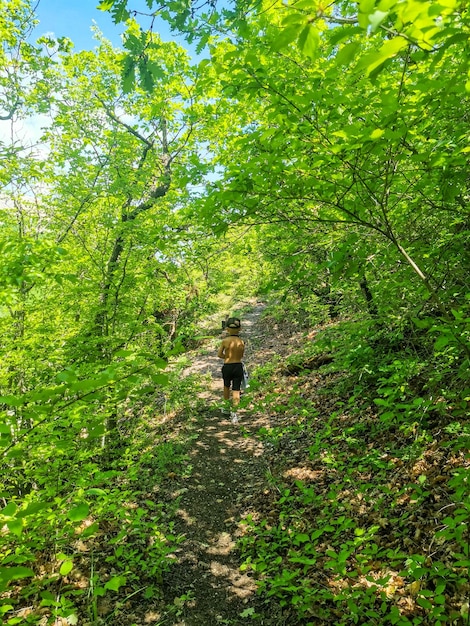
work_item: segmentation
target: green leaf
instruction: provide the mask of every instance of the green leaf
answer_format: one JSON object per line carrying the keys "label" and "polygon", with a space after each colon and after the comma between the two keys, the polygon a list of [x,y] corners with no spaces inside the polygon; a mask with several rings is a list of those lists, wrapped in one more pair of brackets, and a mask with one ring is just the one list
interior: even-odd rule
{"label": "green leaf", "polygon": [[47,502],[35,502],[28,505],[26,509],[18,511],[17,516],[19,518],[23,518],[28,516],[33,515],[47,508],[51,507],[51,503]]}
{"label": "green leaf", "polygon": [[446,588],[446,581],[443,581],[436,585],[436,587],[434,593],[437,595],[441,595],[444,591]]}
{"label": "green leaf", "polygon": [[150,73],[155,81],[159,79],[163,79],[165,77],[165,73],[164,69],[160,65],[153,61],[148,60],[147,63],[147,68]]}
{"label": "green leaf", "polygon": [[385,131],[382,129],[377,128],[370,134],[370,138],[373,140],[375,140],[381,138],[384,134]]}
{"label": "green leaf", "polygon": [[106,591],[104,587],[99,586],[95,586],[97,587],[94,587],[94,595],[98,597],[101,597],[106,595]]}
{"label": "green leaf", "polygon": [[431,319],[427,318],[426,319],[412,318],[412,320],[416,327],[421,329],[425,329],[429,328],[432,324],[433,323]]}
{"label": "green leaf", "polygon": [[316,565],[317,563],[317,559],[313,557],[300,556],[298,557],[291,557],[288,559],[290,563],[297,563],[305,565]]}
{"label": "green leaf", "polygon": [[424,608],[429,610],[433,608],[433,606],[432,602],[427,599],[423,597],[418,597],[417,600],[417,604]]}
{"label": "green leaf", "polygon": [[11,500],[4,508],[0,509],[0,515],[6,517],[13,517],[15,514],[18,508],[16,503],[12,501]]}
{"label": "green leaf", "polygon": [[299,47],[303,54],[311,58],[315,57],[320,41],[320,37],[318,32],[316,28],[311,24],[307,24],[300,34],[299,36],[298,43]]}
{"label": "green leaf", "polygon": [[116,351],[114,355],[115,357],[119,358],[123,358],[134,355],[135,353],[134,351],[130,350],[121,349],[117,351]]}
{"label": "green leaf", "polygon": [[385,19],[388,15],[388,12],[382,11],[381,11],[377,9],[377,10],[370,14],[368,18],[372,28],[371,29],[372,32],[375,32],[380,25]]}
{"label": "green leaf", "polygon": [[[49,388],[44,388],[34,393],[29,396],[29,400],[32,402],[43,402],[55,397],[64,393],[67,388],[65,385],[58,386]],[[51,411],[51,407],[42,406],[41,411],[46,413]]]}
{"label": "green leaf", "polygon": [[88,436],[90,439],[103,437],[102,436],[106,433],[106,428],[104,424],[98,424],[88,429]]}
{"label": "green leaf", "polygon": [[282,30],[281,34],[277,37],[271,45],[271,50],[278,51],[286,47],[296,39],[299,35],[299,23],[288,26]]}
{"label": "green leaf", "polygon": [[9,406],[21,406],[24,402],[24,401],[21,397],[17,397],[10,395],[6,396],[0,396],[0,403],[6,404]]}
{"label": "green leaf", "polygon": [[385,42],[381,47],[379,51],[370,53],[364,56],[360,61],[358,65],[359,69],[365,69],[368,75],[382,65],[389,59],[395,57],[398,53],[410,44],[402,37],[396,37]]}
{"label": "green leaf", "polygon": [[155,84],[154,80],[153,75],[149,70],[146,59],[141,59],[139,62],[139,75],[140,79],[139,83],[142,89],[148,93],[152,93]]}
{"label": "green leaf", "polygon": [[[166,368],[168,364],[168,361],[162,358],[158,358],[153,360],[152,364],[155,368],[162,369]],[[149,358],[154,358],[153,355],[149,355]]]}
{"label": "green leaf", "polygon": [[90,537],[96,533],[99,529],[99,525],[98,522],[94,522],[94,523],[87,527],[81,532],[80,536],[83,538]]}
{"label": "green leaf", "polygon": [[114,591],[118,591],[120,587],[126,584],[126,578],[123,576],[116,576],[112,578],[106,583],[104,588],[107,589]]}
{"label": "green leaf", "polygon": [[440,335],[434,344],[434,348],[436,351],[441,349],[445,347],[450,343],[450,339],[448,335]]}
{"label": "green leaf", "polygon": [[359,5],[359,10],[360,12],[368,14],[373,11],[375,4],[375,0],[360,0]]}
{"label": "green leaf", "polygon": [[363,29],[358,26],[349,26],[345,27],[340,27],[335,29],[330,36],[329,40],[331,45],[337,45],[341,40],[348,39],[355,35],[359,33],[363,33]]}
{"label": "green leaf", "polygon": [[111,13],[113,18],[113,20],[116,24],[128,20],[130,16],[130,14],[126,7],[127,5],[127,0],[118,0],[117,6],[114,6],[116,4],[116,0],[114,1],[113,6],[111,9]]}
{"label": "green leaf", "polygon": [[86,490],[86,494],[93,495],[107,495],[107,491],[103,489],[99,488],[91,488]]}
{"label": "green leaf", "polygon": [[373,401],[376,405],[381,406],[388,406],[390,405],[390,401],[382,399],[383,398],[377,398],[373,399]]}
{"label": "green leaf", "polygon": [[70,572],[73,568],[73,561],[71,560],[65,560],[62,564],[60,568],[59,572],[61,576],[65,576],[70,573]]}
{"label": "green leaf", "polygon": [[8,527],[9,531],[19,537],[21,536],[23,528],[23,523],[21,519],[15,519],[6,522],[6,526]]}
{"label": "green leaf", "polygon": [[358,14],[358,22],[361,28],[365,30],[369,28],[369,26],[368,13],[365,13],[360,11]]}
{"label": "green leaf", "polygon": [[0,606],[0,614],[4,614],[14,609],[15,608],[11,605],[7,604]]}
{"label": "green leaf", "polygon": [[209,59],[202,59],[199,63],[197,67],[198,70],[201,71],[207,68],[208,66],[209,68],[211,67],[211,63]]}
{"label": "green leaf", "polygon": [[102,11],[109,11],[113,6],[116,0],[100,0],[99,4],[97,8]]}
{"label": "green leaf", "polygon": [[70,510],[67,515],[70,520],[74,522],[78,522],[81,521],[87,517],[89,513],[89,506],[85,501]]}
{"label": "green leaf", "polygon": [[163,386],[167,386],[169,383],[169,376],[165,374],[156,374],[151,376],[152,382],[156,383],[158,385]]}
{"label": "green leaf", "polygon": [[77,380],[77,376],[75,372],[71,370],[65,370],[61,372],[59,372],[56,376],[56,380],[60,382],[70,382],[75,381]]}
{"label": "green leaf", "polygon": [[389,11],[397,4],[397,0],[380,0],[380,1],[377,8],[382,11]]}
{"label": "green leaf", "polygon": [[124,59],[122,73],[122,81],[123,89],[124,93],[129,93],[134,90],[135,86],[135,74],[136,62],[133,56],[127,54]]}
{"label": "green leaf", "polygon": [[124,47],[131,52],[133,52],[137,57],[143,50],[142,43],[141,39],[137,37],[131,33],[127,33],[124,43]]}
{"label": "green leaf", "polygon": [[361,46],[361,42],[358,41],[345,44],[337,54],[335,58],[337,65],[341,66],[344,65],[348,65],[352,60]]}
{"label": "green leaf", "polygon": [[70,389],[73,391],[88,391],[100,387],[103,383],[103,379],[84,379],[86,380],[81,380],[74,382],[70,384]]}
{"label": "green leaf", "polygon": [[21,566],[17,566],[13,567],[0,567],[0,588],[5,588],[7,584],[11,581],[35,576],[34,571],[29,568]]}

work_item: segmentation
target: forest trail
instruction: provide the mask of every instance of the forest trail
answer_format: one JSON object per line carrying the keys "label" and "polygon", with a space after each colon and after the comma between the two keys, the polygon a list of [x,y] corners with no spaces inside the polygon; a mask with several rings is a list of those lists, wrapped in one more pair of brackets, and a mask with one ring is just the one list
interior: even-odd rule
{"label": "forest trail", "polygon": [[[248,616],[257,610],[256,587],[252,572],[240,572],[240,557],[235,544],[243,532],[242,520],[250,511],[250,503],[254,496],[269,488],[266,481],[267,466],[262,444],[256,436],[258,430],[269,425],[269,417],[265,414],[257,414],[249,408],[239,410],[240,423],[234,426],[228,418],[221,416],[220,405],[222,393],[221,362],[217,357],[212,337],[210,349],[200,350],[195,355],[193,364],[185,370],[184,374],[210,374],[211,378],[207,389],[200,394],[204,407],[193,427],[194,442],[190,452],[190,477],[176,477],[172,497],[180,498],[174,533],[184,535],[184,540],[175,552],[175,563],[165,578],[164,593],[167,606],[171,606],[173,615],[167,614],[165,621],[159,623],[177,626],[206,626],[246,624]],[[246,362],[249,369],[256,365],[273,353],[273,345],[261,348],[263,333],[261,318],[264,305],[258,302],[242,319],[242,336],[246,343]],[[266,624],[281,624],[279,617],[271,614],[257,623]]]}

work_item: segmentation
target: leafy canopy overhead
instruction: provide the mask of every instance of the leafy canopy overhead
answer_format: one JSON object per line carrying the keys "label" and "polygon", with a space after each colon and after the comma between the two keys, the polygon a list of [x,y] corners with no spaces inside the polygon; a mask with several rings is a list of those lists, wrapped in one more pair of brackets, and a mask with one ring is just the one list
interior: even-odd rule
{"label": "leafy canopy overhead", "polygon": [[[362,51],[362,64],[365,71],[370,74],[409,45],[431,53],[438,53],[448,47],[453,47],[468,41],[470,19],[467,5],[459,0],[429,0],[425,1],[407,0],[362,0],[358,3],[346,0],[328,3],[303,0],[270,3],[251,0],[236,0],[222,3],[215,0],[199,3],[186,0],[176,0],[170,3],[163,3],[156,0],[145,0],[150,12],[146,14],[151,20],[149,30],[153,29],[157,18],[166,20],[174,30],[185,34],[189,42],[196,40],[200,49],[218,39],[228,38],[238,43],[252,36],[251,24],[263,15],[271,25],[271,31],[275,34],[272,50],[284,50],[294,41],[307,57],[316,57],[321,42],[328,40],[333,47],[329,53],[340,54],[342,61],[346,62],[361,53],[361,45],[357,40],[357,34],[375,43],[375,51]],[[133,9],[131,0],[102,0],[99,5],[102,10],[110,11],[116,23],[144,17],[144,12]],[[132,43],[135,53],[142,52],[142,41]],[[470,89],[468,67],[462,78]],[[269,31],[263,31],[263,36],[269,37]]]}

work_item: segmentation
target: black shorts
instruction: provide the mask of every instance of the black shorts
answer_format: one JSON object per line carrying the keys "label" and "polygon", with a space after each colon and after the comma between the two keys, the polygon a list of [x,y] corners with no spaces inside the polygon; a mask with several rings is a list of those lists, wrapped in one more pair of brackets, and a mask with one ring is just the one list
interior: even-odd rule
{"label": "black shorts", "polygon": [[222,374],[225,387],[232,388],[233,391],[240,391],[241,384],[244,376],[242,363],[228,363],[223,365],[222,370]]}

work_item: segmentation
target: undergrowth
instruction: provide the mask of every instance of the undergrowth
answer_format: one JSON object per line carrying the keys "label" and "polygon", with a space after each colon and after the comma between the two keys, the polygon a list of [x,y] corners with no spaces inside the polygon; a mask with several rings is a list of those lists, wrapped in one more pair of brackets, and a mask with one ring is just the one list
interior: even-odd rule
{"label": "undergrowth", "polygon": [[[285,356],[278,354],[252,372],[251,388],[243,403],[250,412],[270,415],[271,425],[258,433],[264,443],[268,468],[266,479],[271,488],[262,495],[243,522],[244,531],[240,543],[244,570],[255,570],[267,612],[272,602],[282,606],[289,625],[327,625],[470,626],[470,504],[469,423],[470,391],[462,361],[454,344],[403,329],[371,329],[365,320],[328,321],[312,329],[297,324],[294,329],[298,341]],[[132,599],[148,604],[161,602],[161,585],[181,538],[175,533],[174,516],[178,501],[159,498],[160,489],[173,475],[191,471],[187,451],[191,444],[191,428],[172,429],[172,420],[178,413],[191,414],[191,402],[198,392],[194,378],[182,379],[176,371],[165,383],[166,375],[156,373],[159,391],[145,379],[130,380],[123,394],[105,398],[115,425],[111,446],[105,428],[95,428],[96,417],[77,404],[58,425],[51,419],[50,448],[33,433],[9,465],[17,472],[2,478],[3,507],[0,513],[0,613],[5,624],[121,624]],[[284,365],[296,365],[297,376],[282,376]],[[254,622],[261,617],[249,608],[242,617]],[[111,413],[116,399],[122,398],[118,414]],[[327,353],[333,360],[317,360]]]}
{"label": "undergrowth", "polygon": [[[329,323],[308,334],[284,361],[299,366],[299,376],[284,376],[276,359],[255,371],[256,411],[270,411],[272,426],[259,432],[270,456],[269,480],[272,486],[270,501],[244,520],[245,532],[240,544],[244,557],[243,567],[259,573],[260,591],[266,602],[276,600],[292,614],[292,623],[309,625],[415,625],[470,624],[470,466],[469,459],[470,429],[467,420],[470,403],[468,383],[454,347],[446,344],[442,350],[436,350],[427,338],[418,338],[402,332],[370,331],[365,321],[348,320]],[[332,353],[334,360],[318,369],[309,369],[315,356]]]}
{"label": "undergrowth", "polygon": [[76,429],[71,420],[68,431],[61,429],[61,440],[51,431],[51,447],[31,436],[22,448],[30,453],[18,463],[18,480],[11,475],[3,476],[1,498],[8,503],[0,511],[0,615],[4,624],[110,624],[125,621],[131,597],[147,604],[160,601],[162,579],[174,561],[172,554],[182,540],[174,531],[174,513],[179,501],[159,498],[160,489],[176,470],[181,473],[192,471],[186,452],[192,436],[181,426],[176,433],[171,422],[181,411],[188,411],[195,382],[188,380],[179,381],[179,372],[170,375],[170,383],[164,387],[149,386],[144,378],[131,388],[116,417],[114,432],[107,432],[104,427],[95,434],[85,428],[83,418]]}

